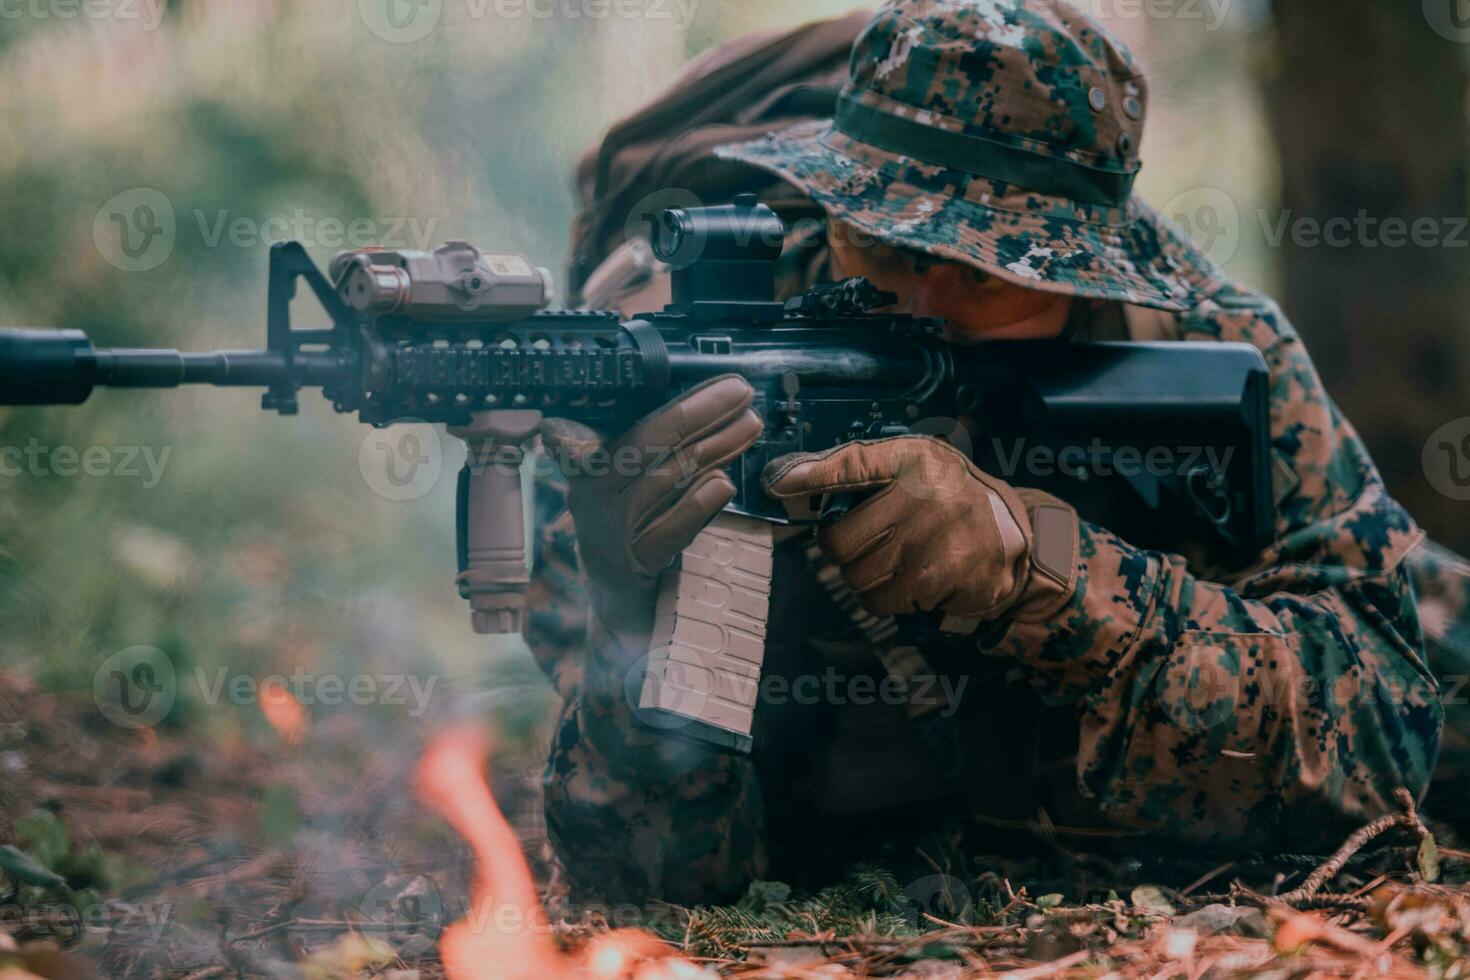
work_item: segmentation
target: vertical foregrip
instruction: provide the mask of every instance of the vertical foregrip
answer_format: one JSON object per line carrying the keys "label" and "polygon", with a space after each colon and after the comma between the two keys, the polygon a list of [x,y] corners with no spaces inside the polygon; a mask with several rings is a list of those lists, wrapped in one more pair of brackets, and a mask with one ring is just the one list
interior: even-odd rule
{"label": "vertical foregrip", "polygon": [[462,596],[471,602],[474,631],[484,634],[523,633],[526,610],[526,595],[530,582],[521,468],[525,455],[524,445],[542,421],[541,413],[532,411],[500,411],[477,414],[470,425],[450,428],[450,433],[467,441],[467,492],[460,495],[459,525],[463,566],[457,581]]}
{"label": "vertical foregrip", "polygon": [[640,709],[659,712],[659,727],[748,753],[764,655],[773,564],[772,527],[766,522],[723,512],[685,549],[677,563],[662,577],[648,664],[640,699]]}

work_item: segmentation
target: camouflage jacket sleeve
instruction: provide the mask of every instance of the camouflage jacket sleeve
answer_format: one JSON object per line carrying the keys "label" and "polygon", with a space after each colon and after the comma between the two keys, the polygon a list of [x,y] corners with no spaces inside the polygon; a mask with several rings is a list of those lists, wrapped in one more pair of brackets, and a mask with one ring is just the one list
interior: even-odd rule
{"label": "camouflage jacket sleeve", "polygon": [[651,897],[686,903],[721,899],[740,889],[763,868],[762,813],[754,771],[748,757],[718,753],[667,733],[648,732],[635,724],[624,684],[640,662],[623,653],[589,613],[581,582],[572,520],[566,509],[564,479],[542,475],[537,484],[533,575],[525,640],[565,702],[551,748],[546,777],[545,804],[548,833],[566,873],[574,900],[635,903]]}
{"label": "camouflage jacket sleeve", "polygon": [[1388,495],[1359,438],[1327,397],[1299,337],[1269,300],[1222,284],[1204,304],[1181,319],[1182,340],[1248,341],[1265,355],[1272,381],[1272,443],[1277,471],[1277,541],[1250,570],[1230,577],[1193,574],[1182,558],[1135,548],[1106,530],[1083,522],[1081,576],[1071,603],[1045,624],[1011,626],[989,648],[1028,664],[1044,694],[1080,705],[1081,731],[1078,766],[1081,785],[1113,818],[1190,837],[1255,842],[1301,840],[1394,808],[1390,793],[1401,785],[1420,795],[1434,767],[1443,714],[1423,653],[1423,641],[1404,560],[1423,538],[1409,517]]}
{"label": "camouflage jacket sleeve", "polygon": [[581,682],[581,652],[585,644],[588,618],[588,607],[576,554],[575,530],[566,503],[567,485],[562,475],[538,472],[535,488],[531,582],[528,592],[525,640],[533,656],[564,701],[573,697]]}
{"label": "camouflage jacket sleeve", "polygon": [[552,745],[547,777],[546,810],[548,833],[567,872],[574,901],[641,902],[653,898],[685,905],[730,899],[765,870],[763,812],[754,766],[748,756],[722,752],[671,733],[646,730],[634,722],[629,677],[642,678],[642,660],[622,650],[594,617],[590,623],[583,684],[564,710]]}

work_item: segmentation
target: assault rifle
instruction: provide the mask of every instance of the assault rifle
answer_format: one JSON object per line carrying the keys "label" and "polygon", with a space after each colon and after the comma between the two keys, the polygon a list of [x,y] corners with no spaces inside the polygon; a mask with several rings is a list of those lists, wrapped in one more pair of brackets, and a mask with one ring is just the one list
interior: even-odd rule
{"label": "assault rifle", "polygon": [[[402,421],[445,423],[470,446],[458,497],[459,586],[481,634],[522,631],[531,569],[524,513],[522,466],[543,416],[563,416],[615,434],[683,391],[719,374],[739,373],[753,385],[765,428],[763,439],[729,468],[738,492],[727,511],[669,574],[642,704],[720,743],[746,749],[760,670],[770,573],[769,525],[832,520],[851,500],[814,500],[808,514],[795,516],[763,493],[760,478],[766,462],[789,453],[827,448],[848,441],[922,432],[971,443],[979,464],[1016,483],[1044,487],[1077,504],[1084,514],[1100,483],[1115,500],[1122,485],[1139,517],[1134,534],[1166,547],[1193,540],[1244,563],[1272,540],[1266,366],[1255,348],[1227,343],[1001,342],[962,347],[944,341],[942,321],[877,311],[894,300],[860,279],[820,286],[782,303],[774,298],[774,270],[786,232],[779,217],[748,195],[727,206],[668,210],[651,217],[653,251],[672,268],[672,302],[665,310],[624,320],[613,312],[549,311],[549,276],[520,254],[488,253],[455,241],[431,253],[369,249],[340,253],[323,276],[299,243],[276,244],[270,252],[267,336],[264,350],[207,352],[95,348],[79,330],[0,330],[0,405],[81,404],[96,387],[165,388],[186,384],[264,388],[263,409],[295,415],[301,388],[320,388],[335,409],[379,427]],[[289,308],[300,280],[306,283],[332,323],[325,330],[294,327]],[[1056,464],[1044,472],[1006,472],[1039,451]]]}

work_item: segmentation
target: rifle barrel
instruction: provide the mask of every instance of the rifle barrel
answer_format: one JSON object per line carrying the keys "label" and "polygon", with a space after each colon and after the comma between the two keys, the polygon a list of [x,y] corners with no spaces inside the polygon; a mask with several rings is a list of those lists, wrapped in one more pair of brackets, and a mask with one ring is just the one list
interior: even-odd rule
{"label": "rifle barrel", "polygon": [[[221,351],[201,353],[183,353],[175,350],[118,348],[95,350],[90,357],[95,384],[112,387],[159,388],[188,384],[207,384],[219,386],[268,386],[283,379],[286,372],[284,360],[279,354],[263,351]],[[84,369],[89,358],[84,355],[79,359]]]}
{"label": "rifle barrel", "polygon": [[280,352],[255,350],[190,353],[164,349],[94,349],[83,331],[69,330],[0,329],[0,404],[20,405],[81,404],[96,386],[127,388],[170,388],[190,383],[234,387],[269,387],[294,381],[300,385],[324,385],[340,369],[336,356],[329,352],[298,352],[289,370]]}

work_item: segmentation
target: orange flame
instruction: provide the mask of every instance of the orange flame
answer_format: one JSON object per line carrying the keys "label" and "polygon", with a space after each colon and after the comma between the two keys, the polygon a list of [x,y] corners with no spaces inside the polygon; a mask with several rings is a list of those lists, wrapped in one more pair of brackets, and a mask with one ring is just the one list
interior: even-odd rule
{"label": "orange flame", "polygon": [[[576,957],[564,955],[557,949],[516,835],[494,800],[483,772],[489,740],[477,730],[458,729],[439,736],[428,747],[418,769],[419,799],[435,810],[470,844],[476,863],[470,914],[445,930],[440,939],[441,959],[449,980],[557,980],[574,977],[601,980],[652,980],[675,976],[674,965],[681,962],[666,945],[651,934],[637,930],[617,930],[597,939]],[[697,968],[681,975],[703,976]]]}
{"label": "orange flame", "polygon": [[279,678],[267,678],[259,687],[259,702],[263,715],[286,744],[294,746],[302,743],[309,726],[309,719],[305,710]]}

